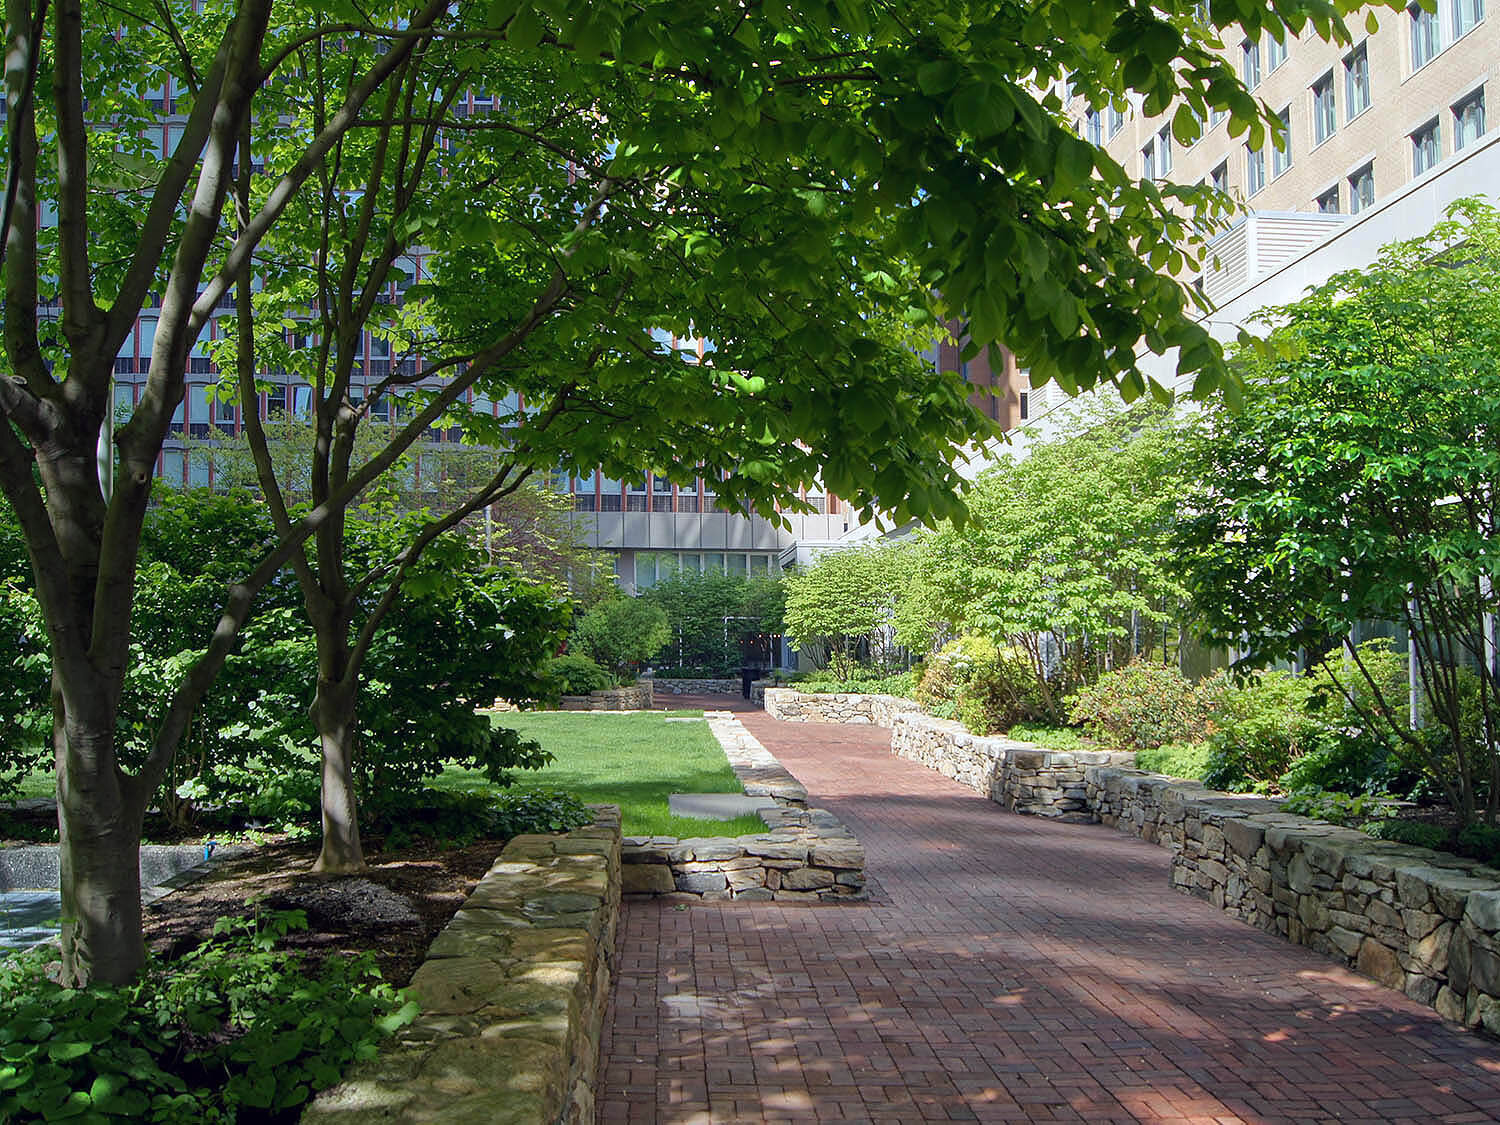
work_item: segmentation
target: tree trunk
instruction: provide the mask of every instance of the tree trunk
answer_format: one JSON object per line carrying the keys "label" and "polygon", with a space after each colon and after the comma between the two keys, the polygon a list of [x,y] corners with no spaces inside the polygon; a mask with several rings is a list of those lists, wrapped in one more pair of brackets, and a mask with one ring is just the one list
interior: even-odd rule
{"label": "tree trunk", "polygon": [[128,789],[126,779],[115,769],[113,752],[114,720],[107,708],[67,712],[61,681],[54,677],[54,747],[57,764],[63,983],[71,987],[96,982],[125,985],[137,975],[144,963],[139,859],[144,803]]}
{"label": "tree trunk", "polygon": [[320,677],[311,714],[319,737],[322,764],[321,795],[322,845],[313,871],[326,874],[343,874],[364,870],[354,785],[353,768],[357,737],[357,677],[333,680]]}

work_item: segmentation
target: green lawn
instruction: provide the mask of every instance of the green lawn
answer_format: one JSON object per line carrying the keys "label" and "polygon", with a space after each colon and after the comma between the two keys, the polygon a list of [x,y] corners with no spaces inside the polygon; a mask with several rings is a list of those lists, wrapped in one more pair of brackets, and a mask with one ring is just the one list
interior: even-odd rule
{"label": "green lawn", "polygon": [[20,785],[19,798],[24,799],[43,797],[56,797],[56,783],[55,776],[52,770],[48,769],[32,773],[21,779]]}
{"label": "green lawn", "polygon": [[[552,788],[571,792],[586,802],[619,804],[625,836],[737,836],[765,831],[764,823],[755,815],[724,821],[672,817],[668,812],[669,793],[743,791],[706,722],[667,722],[664,713],[604,714],[568,712],[504,713],[493,715],[495,724],[509,726],[536,740],[557,759],[546,770],[521,772],[516,788]],[[461,789],[481,788],[486,784],[481,774],[449,767],[434,784]],[[701,712],[677,712],[671,714],[701,718]]]}

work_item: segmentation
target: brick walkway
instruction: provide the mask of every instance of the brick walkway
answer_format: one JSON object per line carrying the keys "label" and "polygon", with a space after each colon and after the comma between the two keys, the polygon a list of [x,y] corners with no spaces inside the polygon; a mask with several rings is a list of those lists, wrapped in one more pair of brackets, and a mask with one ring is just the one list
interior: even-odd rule
{"label": "brick walkway", "polygon": [[1168,852],[1101,827],[1062,825],[1008,813],[929,770],[889,755],[887,732],[859,727],[778,723],[757,712],[740,716],[759,739],[865,842],[875,893],[868,907],[627,904],[598,1103],[601,1123],[797,1121],[1377,1122],[1500,1122],[1500,1045],[1445,1025],[1432,1013],[1302,948],[1291,946],[1167,888]]}

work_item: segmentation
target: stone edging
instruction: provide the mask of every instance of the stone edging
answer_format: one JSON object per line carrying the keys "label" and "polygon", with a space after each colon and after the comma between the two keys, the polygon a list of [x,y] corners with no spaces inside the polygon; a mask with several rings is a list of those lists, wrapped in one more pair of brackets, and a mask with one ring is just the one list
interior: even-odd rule
{"label": "stone edging", "polygon": [[1500,870],[1445,853],[1373,839],[1360,831],[1281,812],[1277,801],[1209,790],[1200,784],[1132,770],[1133,755],[1102,752],[1059,752],[1004,738],[971,736],[960,724],[932,718],[904,699],[893,707],[890,696],[828,697],[776,690],[767,693],[767,707],[807,721],[839,721],[838,713],[892,728],[892,752],[931,767],[1017,812],[1107,825],[1172,850],[1171,884],[1261,928],[1339,960],[1453,1020],[1500,1036]]}
{"label": "stone edging", "polygon": [[654,705],[654,693],[651,679],[642,679],[634,684],[612,689],[595,691],[585,695],[565,695],[559,698],[559,709],[566,711],[609,711],[650,710]]}
{"label": "stone edging", "polygon": [[622,852],[624,894],[655,895],[688,901],[852,902],[866,899],[863,849],[852,833],[827,810],[807,808],[808,792],[731,713],[708,711],[704,715],[748,795],[772,798],[777,806],[760,812],[770,831],[751,837],[626,837]]}
{"label": "stone edging", "polygon": [[514,837],[431,947],[409,988],[423,1008],[417,1020],[341,1084],[321,1094],[301,1118],[308,1125],[360,1125],[441,1120],[447,1122],[533,1122],[539,1125],[580,1125],[594,1120],[594,1085],[611,976],[620,899],[620,837],[618,808],[598,805],[595,825],[557,836],[530,835]]}
{"label": "stone edging", "polygon": [[651,677],[656,692],[665,695],[740,695],[742,688],[741,680],[733,678],[705,678]]}

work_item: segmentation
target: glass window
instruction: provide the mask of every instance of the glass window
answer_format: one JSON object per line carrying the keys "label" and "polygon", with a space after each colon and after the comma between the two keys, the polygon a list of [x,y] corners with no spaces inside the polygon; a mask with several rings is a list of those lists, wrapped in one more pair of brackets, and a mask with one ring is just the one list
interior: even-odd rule
{"label": "glass window", "polygon": [[723,574],[725,570],[725,555],[721,553],[704,553],[703,558],[703,568],[706,573]]}
{"label": "glass window", "polygon": [[1118,109],[1112,105],[1108,109],[1108,133],[1111,138],[1117,135],[1123,127],[1125,120],[1124,114]]}
{"label": "glass window", "polygon": [[114,391],[114,415],[117,422],[127,420],[133,412],[134,400],[134,388],[128,384],[116,384]]}
{"label": "glass window", "polygon": [[1262,79],[1260,49],[1258,41],[1247,40],[1241,45],[1242,65],[1241,69],[1242,79],[1247,88],[1253,89],[1259,85]]}
{"label": "glass window", "polygon": [[657,583],[656,562],[655,556],[649,552],[637,551],[635,555],[635,584],[638,589],[650,589]]}
{"label": "glass window", "polygon": [[1282,126],[1282,135],[1279,141],[1273,141],[1272,150],[1272,176],[1278,177],[1288,171],[1292,165],[1292,142],[1289,106],[1276,115]]}
{"label": "glass window", "polygon": [[731,553],[726,556],[727,574],[744,577],[748,572],[746,555],[742,553]]}
{"label": "glass window", "polygon": [[1328,139],[1336,130],[1336,99],[1332,72],[1330,72],[1312,86],[1313,102],[1313,127],[1315,144],[1319,144]]}
{"label": "glass window", "polygon": [[1484,134],[1485,130],[1485,117],[1484,94],[1482,89],[1453,107],[1454,121],[1454,151],[1461,150]]}
{"label": "glass window", "polygon": [[188,459],[188,486],[194,488],[205,488],[209,486],[210,480],[209,459],[206,451],[195,451]]}
{"label": "glass window", "polygon": [[1319,213],[1330,214],[1339,214],[1340,208],[1339,187],[1336,185],[1316,199],[1316,206]]}
{"label": "glass window", "polygon": [[291,387],[292,399],[292,415],[304,419],[310,416],[311,408],[312,388],[305,386]]}
{"label": "glass window", "polygon": [[233,400],[217,399],[215,403],[215,423],[221,427],[233,428],[236,418],[236,406]]}
{"label": "glass window", "polygon": [[683,571],[690,573],[698,573],[702,568],[700,555],[696,553],[683,553],[680,557],[680,565]]}
{"label": "glass window", "polygon": [[763,576],[771,573],[770,558],[766,555],[751,555],[749,558],[751,574]]}
{"label": "glass window", "polygon": [[1170,124],[1161,128],[1157,134],[1156,145],[1158,157],[1159,173],[1163,178],[1171,174],[1173,167],[1172,142]]}
{"label": "glass window", "polygon": [[1142,151],[1142,177],[1147,180],[1153,180],[1157,178],[1157,173],[1154,142],[1148,142]]}
{"label": "glass window", "polygon": [[1441,160],[1441,146],[1438,120],[1435,119],[1411,135],[1413,168],[1413,175],[1418,176],[1434,167]]}
{"label": "glass window", "polygon": [[1434,58],[1439,53],[1440,45],[1439,23],[1436,11],[1427,11],[1418,4],[1412,4],[1408,9],[1410,20],[1411,44],[1411,62],[1413,71],[1419,69]]}
{"label": "glass window", "polygon": [[1369,107],[1371,100],[1369,69],[1366,45],[1362,44],[1345,58],[1344,63],[1346,86],[1346,120],[1351,120]]}
{"label": "glass window", "polygon": [[1265,187],[1266,179],[1265,159],[1263,150],[1252,150],[1247,146],[1245,151],[1246,159],[1246,195],[1253,195]]}
{"label": "glass window", "polygon": [[1091,109],[1085,112],[1084,129],[1085,137],[1092,144],[1099,145],[1103,144],[1103,124],[1101,114],[1096,110]]}
{"label": "glass window", "polygon": [[285,414],[287,406],[287,388],[279,385],[271,388],[267,394],[267,405],[266,409],[268,417]]}
{"label": "glass window", "polygon": [[1455,38],[1464,35],[1476,25],[1484,16],[1484,5],[1483,0],[1453,0],[1452,6],[1453,24],[1453,31]]}
{"label": "glass window", "polygon": [[175,487],[182,487],[185,473],[185,456],[182,450],[165,450],[162,455],[162,479],[169,485]]}
{"label": "glass window", "polygon": [[1274,72],[1287,60],[1289,52],[1288,44],[1271,34],[1267,40],[1267,72]]}
{"label": "glass window", "polygon": [[1349,177],[1350,199],[1350,213],[1356,215],[1374,203],[1373,163],[1364,166]]}
{"label": "glass window", "polygon": [[1210,172],[1209,183],[1214,190],[1221,192],[1227,192],[1229,183],[1228,176],[1228,161],[1223,161]]}

